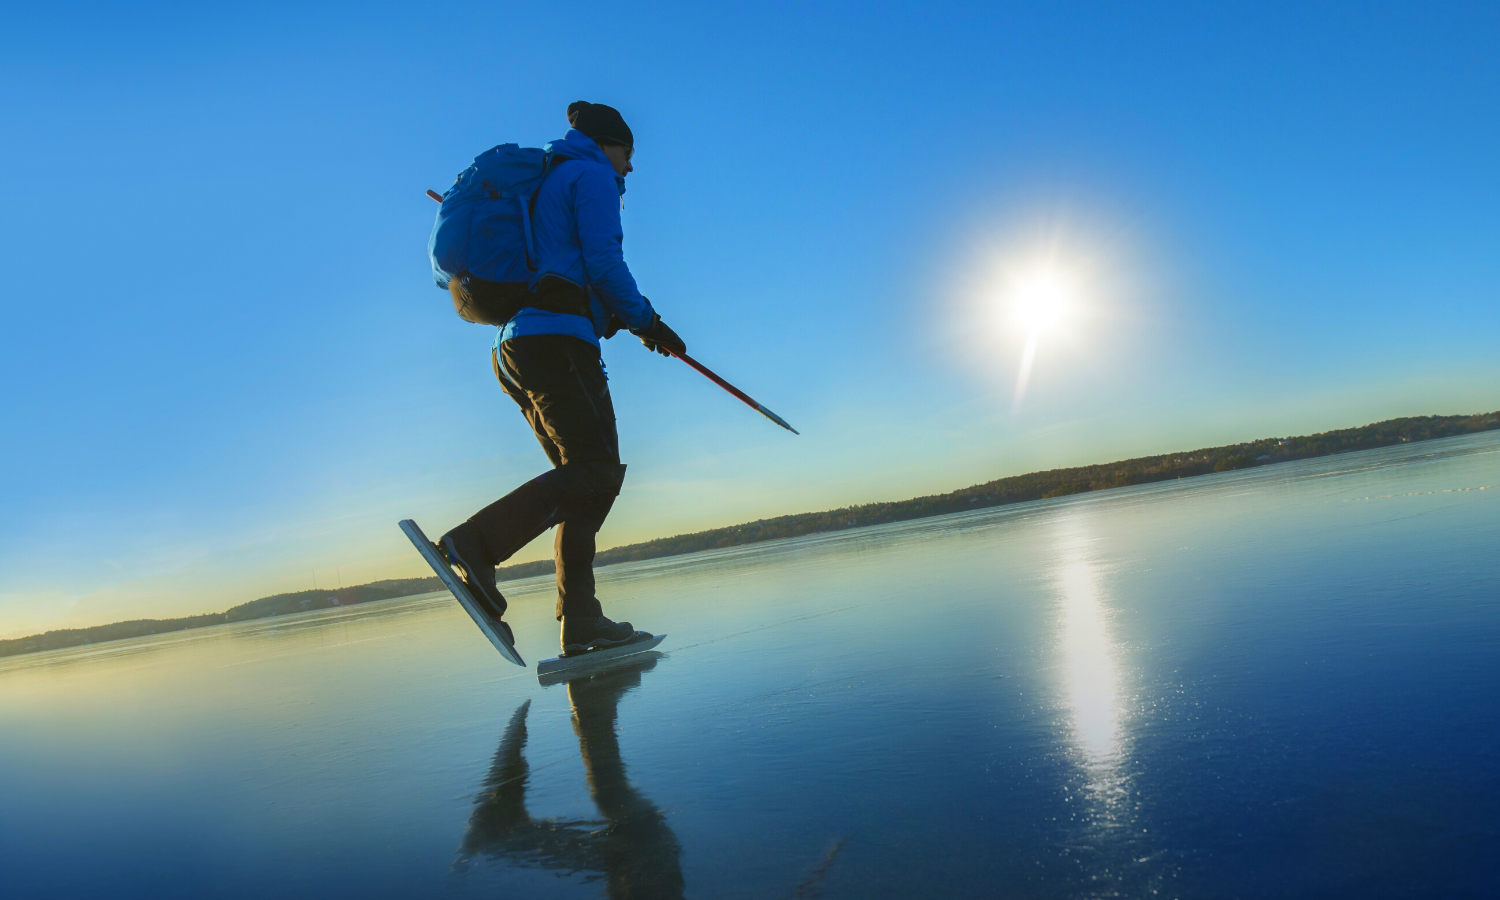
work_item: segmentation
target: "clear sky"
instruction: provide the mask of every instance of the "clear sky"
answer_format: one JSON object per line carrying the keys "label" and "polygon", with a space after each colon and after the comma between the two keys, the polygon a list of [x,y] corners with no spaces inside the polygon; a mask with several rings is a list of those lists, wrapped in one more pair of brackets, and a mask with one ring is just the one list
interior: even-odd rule
{"label": "clear sky", "polygon": [[[1425,414],[1500,408],[1500,55],[1500,5],[1476,4],[847,4],[62,4],[7,4],[0,13],[0,384],[0,637],[127,618],[213,611],[269,593],[426,573],[395,524],[410,515],[435,535],[546,467],[541,451],[489,372],[490,329],[461,322],[430,279],[424,246],[436,208],[422,190],[443,189],[474,155],[501,141],[537,146],[564,133],[566,103],[582,98],[619,107],[638,139],[625,207],[626,255],[644,291],[697,356],[800,428],[797,438],[757,416],[679,363],[649,355],[627,334],[605,345],[629,478],[600,541],[606,546],[781,514],[942,491],[1014,473]],[[1024,398],[1016,386],[1028,330],[1008,313],[1015,286],[1045,265],[1069,280],[1070,314],[1040,334]],[[538,543],[515,561],[549,555]]]}

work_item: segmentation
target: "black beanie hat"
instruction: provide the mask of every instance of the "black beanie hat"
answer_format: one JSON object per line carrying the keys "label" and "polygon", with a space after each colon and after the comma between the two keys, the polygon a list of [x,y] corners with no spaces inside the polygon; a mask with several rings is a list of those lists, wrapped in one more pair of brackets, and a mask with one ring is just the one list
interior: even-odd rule
{"label": "black beanie hat", "polygon": [[567,115],[569,125],[594,141],[598,144],[616,144],[633,148],[633,134],[619,112],[612,107],[601,104],[592,104],[585,101],[575,101],[568,106]]}

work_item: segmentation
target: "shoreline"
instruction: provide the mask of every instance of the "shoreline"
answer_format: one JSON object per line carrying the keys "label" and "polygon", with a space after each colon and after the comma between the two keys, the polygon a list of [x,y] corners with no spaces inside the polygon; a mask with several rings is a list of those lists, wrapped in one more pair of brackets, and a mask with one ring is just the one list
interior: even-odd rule
{"label": "shoreline", "polygon": [[[1406,417],[1312,435],[1262,439],[1246,443],[1011,476],[941,494],[823,511],[795,514],[611,548],[597,553],[595,567],[678,556],[704,551],[933,517],[1135,485],[1197,477],[1209,474],[1500,430],[1499,411],[1465,416]],[[138,619],[74,629],[61,629],[0,641],[0,658],[103,643],[423,594],[443,590],[438,577],[391,579],[329,591],[317,589],[262,597],[224,611],[170,619]],[[552,574],[553,561],[542,560],[497,568],[498,581],[516,581]]]}

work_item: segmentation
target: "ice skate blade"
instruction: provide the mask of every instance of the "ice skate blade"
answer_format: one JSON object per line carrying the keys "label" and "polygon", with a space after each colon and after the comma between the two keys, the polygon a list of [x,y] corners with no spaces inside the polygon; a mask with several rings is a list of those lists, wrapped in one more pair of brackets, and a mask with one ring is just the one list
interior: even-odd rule
{"label": "ice skate blade", "polygon": [[494,625],[492,619],[481,607],[452,569],[439,555],[435,544],[429,540],[413,520],[400,520],[400,527],[445,586],[453,595],[496,649],[509,661],[523,667],[527,664],[506,638],[504,631]]}
{"label": "ice skate blade", "polygon": [[621,645],[590,651],[573,656],[557,657],[540,661],[537,666],[538,679],[545,684],[565,679],[575,672],[592,669],[651,650],[661,643],[667,635],[659,634],[648,638]]}
{"label": "ice skate blade", "polygon": [[603,660],[591,660],[583,665],[577,665],[536,677],[540,686],[547,687],[596,678],[640,668],[644,670],[653,667],[659,660],[668,658],[668,654],[658,650],[649,650],[642,652],[636,652]]}
{"label": "ice skate blade", "polygon": [[658,649],[632,654],[581,667],[569,668],[546,675],[539,675],[537,681],[544,688],[559,685],[571,685],[597,678],[604,678],[634,671],[650,671],[659,660],[670,658],[667,654]]}

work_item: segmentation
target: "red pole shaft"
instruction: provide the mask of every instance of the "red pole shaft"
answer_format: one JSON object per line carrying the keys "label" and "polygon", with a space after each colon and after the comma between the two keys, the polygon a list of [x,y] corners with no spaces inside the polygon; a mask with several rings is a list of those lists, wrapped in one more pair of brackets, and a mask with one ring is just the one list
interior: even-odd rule
{"label": "red pole shaft", "polygon": [[683,361],[728,392],[775,423],[795,434],[801,434],[777,415],[685,353],[678,353],[667,348],[670,353]]}
{"label": "red pole shaft", "polygon": [[672,354],[708,378],[740,400],[753,408],[759,409],[759,404],[752,398],[729,383],[685,353],[679,353],[669,350]]}

